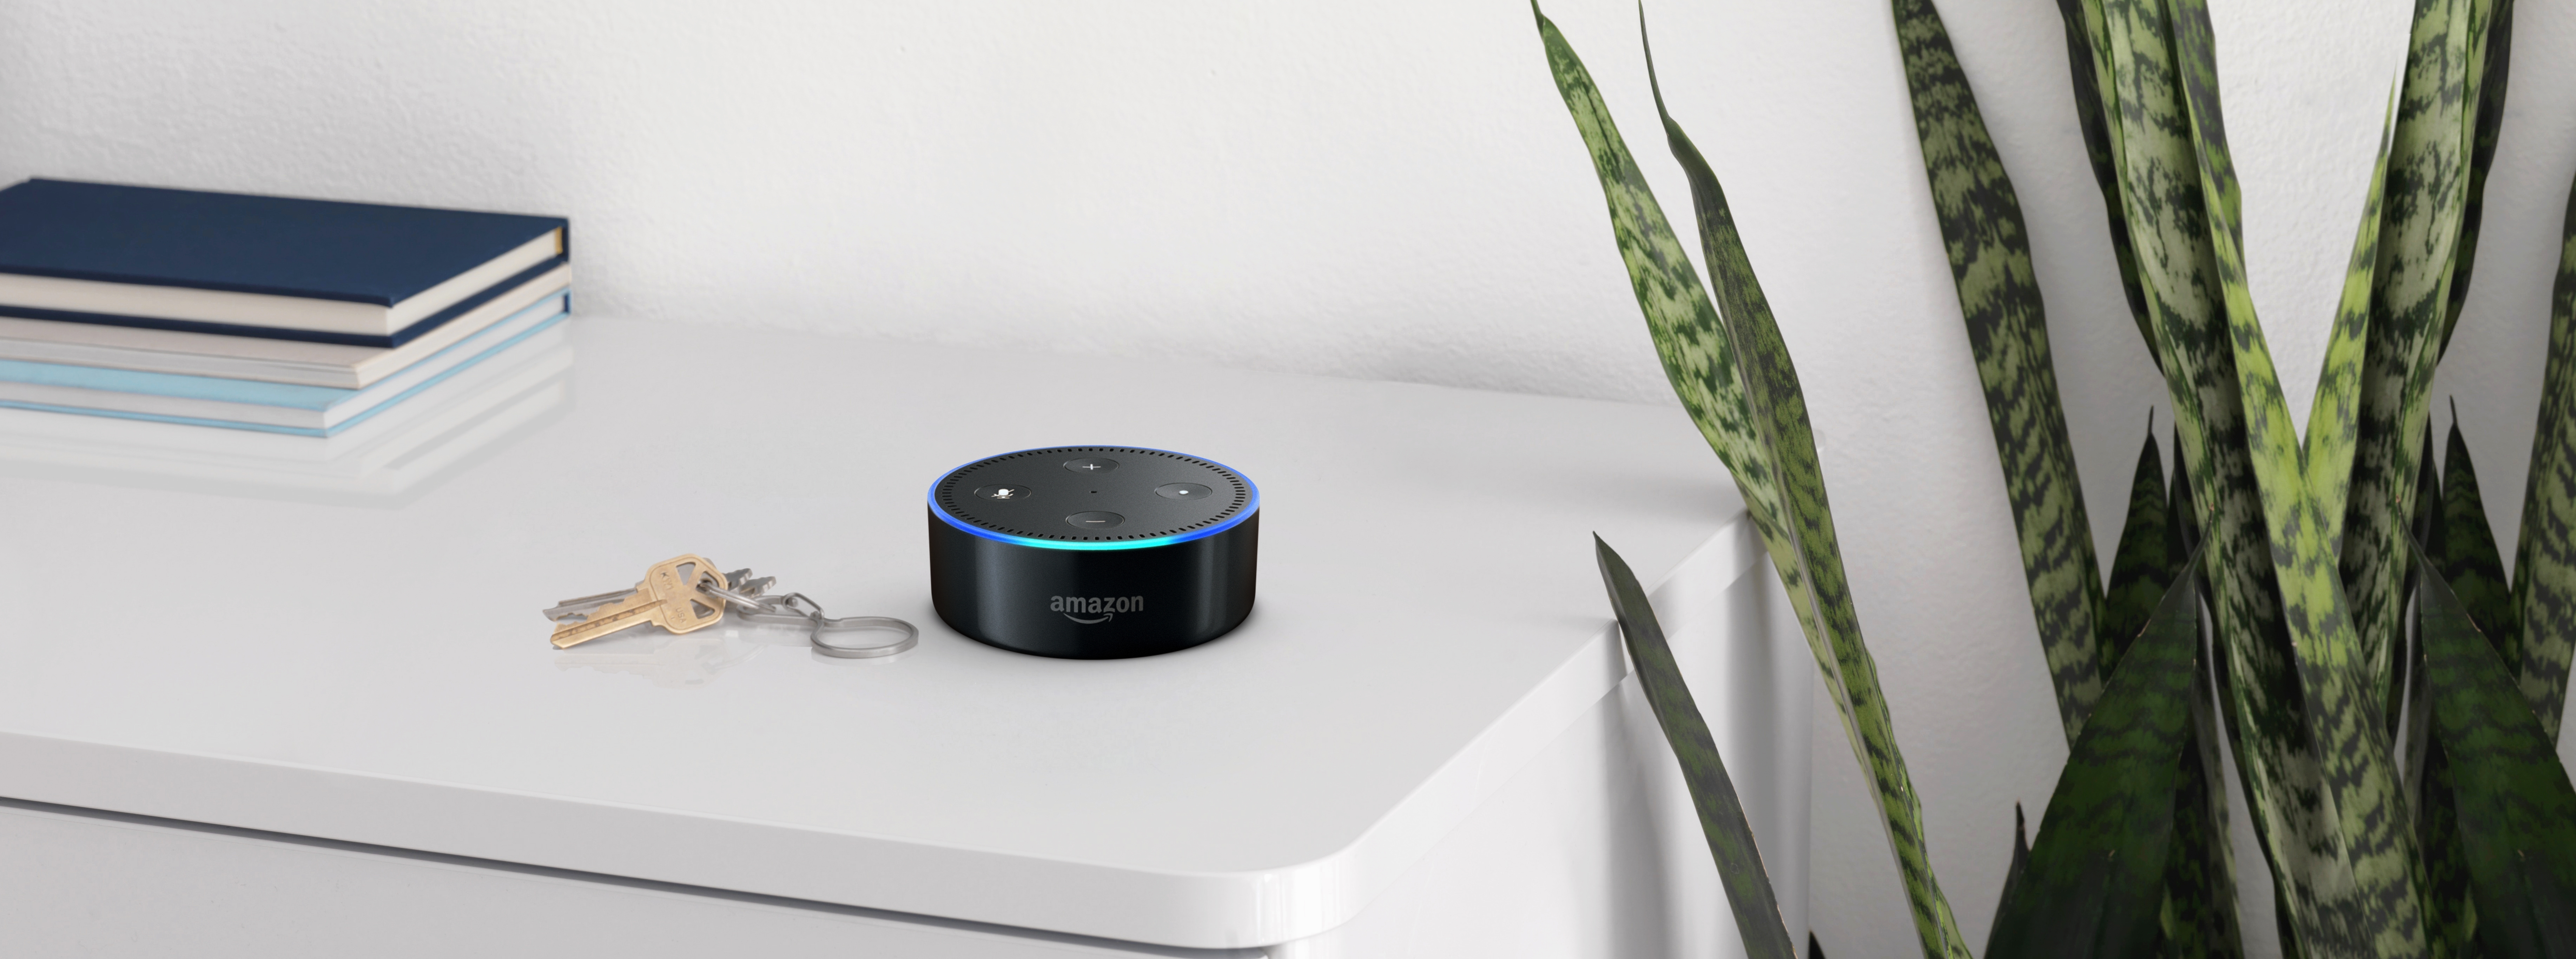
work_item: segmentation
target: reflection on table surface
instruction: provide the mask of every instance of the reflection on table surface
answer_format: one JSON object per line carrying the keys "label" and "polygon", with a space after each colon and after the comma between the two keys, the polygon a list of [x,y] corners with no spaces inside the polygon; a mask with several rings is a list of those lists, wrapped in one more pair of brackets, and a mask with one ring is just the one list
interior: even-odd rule
{"label": "reflection on table surface", "polygon": [[[812,650],[807,628],[797,626],[746,622],[738,613],[728,612],[723,623],[686,634],[673,634],[655,625],[643,625],[596,639],[560,652],[553,660],[558,669],[588,668],[608,673],[637,675],[662,688],[700,688],[712,682],[719,673],[744,663],[770,646],[796,647],[787,652],[833,667],[874,668],[906,658],[907,654],[861,659],[831,657]],[[532,629],[531,637],[543,634]]]}
{"label": "reflection on table surface", "polygon": [[538,334],[511,351],[430,388],[338,435],[313,437],[20,409],[0,409],[0,474],[312,502],[397,508],[561,417],[570,408],[573,349],[561,327]]}

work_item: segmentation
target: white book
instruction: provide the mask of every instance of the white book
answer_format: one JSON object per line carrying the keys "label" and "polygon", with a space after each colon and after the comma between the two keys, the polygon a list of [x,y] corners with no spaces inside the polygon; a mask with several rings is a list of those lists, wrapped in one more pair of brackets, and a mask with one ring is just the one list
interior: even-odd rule
{"label": "white book", "polygon": [[149,372],[229,378],[345,389],[364,388],[568,288],[570,268],[567,264],[547,272],[397,347],[387,348],[0,316],[0,360],[69,364]]}
{"label": "white book", "polygon": [[570,406],[573,350],[569,342],[539,336],[500,357],[467,370],[358,427],[328,438],[204,428],[148,421],[70,416],[0,407],[0,473],[272,498],[383,505],[425,492],[450,475],[504,449],[520,435],[542,427]]}
{"label": "white book", "polygon": [[467,368],[553,329],[564,317],[564,298],[559,294],[367,388],[351,390],[0,360],[0,406],[329,437],[347,429]]}

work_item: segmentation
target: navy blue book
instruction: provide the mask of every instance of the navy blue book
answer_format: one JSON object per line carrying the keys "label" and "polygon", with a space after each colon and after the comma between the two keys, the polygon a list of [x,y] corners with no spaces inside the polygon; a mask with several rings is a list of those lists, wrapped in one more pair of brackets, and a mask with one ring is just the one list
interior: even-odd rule
{"label": "navy blue book", "polygon": [[0,190],[0,316],[389,347],[399,346],[568,258],[568,220],[558,218],[33,179]]}

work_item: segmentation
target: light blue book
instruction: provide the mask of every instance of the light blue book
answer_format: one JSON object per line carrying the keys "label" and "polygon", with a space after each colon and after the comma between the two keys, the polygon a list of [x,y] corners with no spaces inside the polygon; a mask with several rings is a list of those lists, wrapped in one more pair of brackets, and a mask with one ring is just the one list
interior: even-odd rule
{"label": "light blue book", "polygon": [[551,296],[366,388],[351,389],[0,359],[0,406],[318,436],[334,435],[563,321],[568,305],[568,292]]}

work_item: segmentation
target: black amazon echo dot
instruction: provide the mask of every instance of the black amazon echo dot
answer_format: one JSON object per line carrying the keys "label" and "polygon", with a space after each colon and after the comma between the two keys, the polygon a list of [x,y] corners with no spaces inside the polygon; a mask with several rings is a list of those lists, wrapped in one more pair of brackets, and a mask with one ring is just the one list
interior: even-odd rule
{"label": "black amazon echo dot", "polygon": [[1036,655],[1088,659],[1128,658],[1176,651],[1212,640],[1239,626],[1253,607],[1260,499],[1257,487],[1238,472],[1214,461],[1163,450],[1107,446],[1066,446],[1006,453],[961,466],[940,477],[927,494],[932,590],[936,613],[957,631],[993,646]]}

